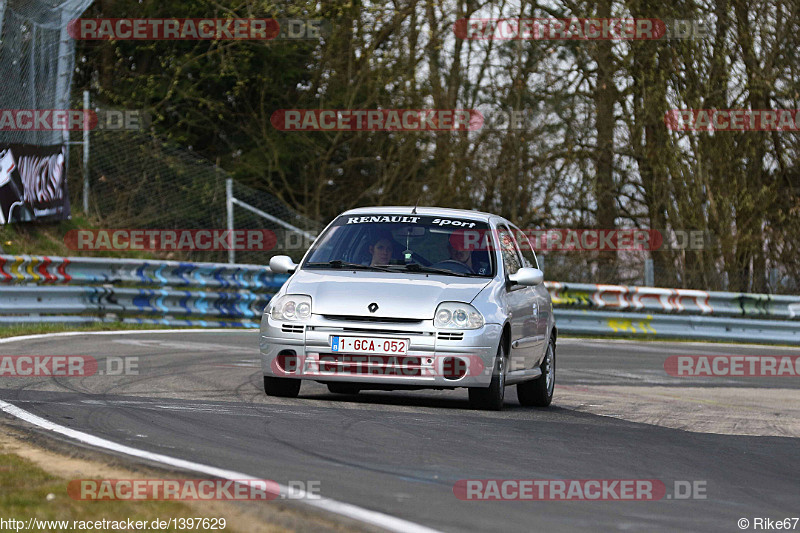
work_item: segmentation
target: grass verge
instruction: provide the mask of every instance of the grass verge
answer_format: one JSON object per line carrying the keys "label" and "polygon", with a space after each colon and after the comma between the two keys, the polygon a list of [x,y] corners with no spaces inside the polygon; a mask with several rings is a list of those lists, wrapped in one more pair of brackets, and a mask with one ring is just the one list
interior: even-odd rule
{"label": "grass verge", "polygon": [[[155,519],[168,520],[174,518],[220,518],[200,512],[181,502],[159,501],[91,501],[75,500],[69,497],[66,490],[68,481],[50,474],[30,461],[10,453],[0,453],[0,508],[5,519],[13,519],[26,521],[32,517],[39,521],[32,529],[55,531],[82,530],[80,522],[117,521],[126,523],[122,529],[126,530],[128,520],[147,522],[146,530],[153,530],[150,525]],[[182,531],[171,524],[164,531]],[[109,526],[100,530],[113,530]],[[48,524],[42,521],[56,521]]]}
{"label": "grass verge", "polygon": [[82,215],[76,213],[71,219],[58,222],[46,222],[0,225],[0,253],[11,255],[19,255],[23,254],[57,256],[93,256],[123,258],[148,259],[158,255],[141,251],[82,251],[78,252],[69,248],[64,240],[69,230],[94,229],[97,223]]}
{"label": "grass verge", "polygon": [[[188,477],[177,473],[154,470],[138,465],[128,468],[112,457],[108,463],[103,457],[57,441],[48,441],[42,437],[19,431],[17,427],[0,423],[0,519],[23,521],[26,526],[5,524],[4,529],[26,530],[30,518],[40,521],[31,528],[37,531],[183,531],[190,529],[207,532],[211,527],[203,527],[202,519],[225,519],[225,527],[218,521],[216,531],[268,533],[318,529],[325,533],[337,533],[341,530],[336,524],[292,510],[273,507],[269,501],[172,501],[120,500],[92,501],[71,498],[67,488],[70,481],[76,479],[176,479]],[[156,528],[151,527],[155,519],[167,522],[174,518],[201,518],[194,523],[200,527],[189,528],[187,522]],[[147,522],[147,527],[130,529],[127,520]],[[75,523],[76,521],[95,522],[106,519],[105,527]],[[48,446],[41,446],[33,443],[44,440],[57,448],[62,448],[67,451],[55,451]],[[108,522],[119,521],[118,528]],[[41,521],[52,521],[48,525]]]}

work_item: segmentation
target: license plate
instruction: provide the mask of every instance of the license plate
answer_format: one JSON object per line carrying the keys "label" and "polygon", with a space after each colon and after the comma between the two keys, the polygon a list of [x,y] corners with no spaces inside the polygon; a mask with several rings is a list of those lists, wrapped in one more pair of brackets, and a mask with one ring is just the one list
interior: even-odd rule
{"label": "license plate", "polygon": [[333,336],[331,339],[331,351],[335,353],[359,353],[403,355],[407,354],[409,342],[409,339],[397,339],[366,337],[349,337]]}

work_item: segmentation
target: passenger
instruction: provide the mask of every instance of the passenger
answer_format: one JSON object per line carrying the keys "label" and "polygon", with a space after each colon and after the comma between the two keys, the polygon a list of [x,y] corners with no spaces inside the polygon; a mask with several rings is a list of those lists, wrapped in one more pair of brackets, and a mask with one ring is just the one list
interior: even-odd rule
{"label": "passenger", "polygon": [[393,251],[393,241],[390,235],[386,234],[379,234],[374,241],[369,247],[369,252],[371,256],[371,260],[369,266],[381,266],[388,265],[392,259]]}

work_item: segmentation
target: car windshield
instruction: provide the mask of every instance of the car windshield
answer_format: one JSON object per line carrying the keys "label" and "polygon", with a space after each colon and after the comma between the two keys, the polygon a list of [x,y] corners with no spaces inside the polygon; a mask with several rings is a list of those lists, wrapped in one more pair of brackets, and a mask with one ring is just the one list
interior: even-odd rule
{"label": "car windshield", "polygon": [[340,216],[315,243],[302,266],[308,269],[354,269],[407,272],[418,274],[440,274],[465,277],[493,277],[495,272],[494,259],[487,247],[464,246],[469,243],[470,235],[485,235],[489,232],[487,223],[469,219],[414,215],[359,214]]}

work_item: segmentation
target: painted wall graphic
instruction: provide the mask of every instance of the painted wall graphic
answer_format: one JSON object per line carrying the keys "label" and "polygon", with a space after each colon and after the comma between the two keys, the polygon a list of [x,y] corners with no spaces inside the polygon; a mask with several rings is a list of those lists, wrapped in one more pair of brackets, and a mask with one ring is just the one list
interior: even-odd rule
{"label": "painted wall graphic", "polygon": [[0,144],[0,224],[40,221],[55,221],[69,218],[70,212],[69,197],[65,172],[65,163],[66,147],[62,145],[40,146],[16,144]]}

